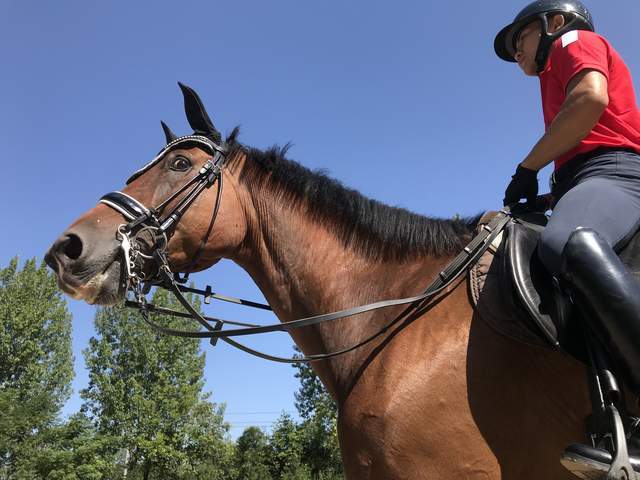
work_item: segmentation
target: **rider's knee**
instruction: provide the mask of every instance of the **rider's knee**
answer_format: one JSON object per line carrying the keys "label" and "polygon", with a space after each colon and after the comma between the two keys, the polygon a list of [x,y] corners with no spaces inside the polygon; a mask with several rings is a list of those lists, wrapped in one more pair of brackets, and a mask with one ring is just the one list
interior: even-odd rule
{"label": "rider's knee", "polygon": [[552,273],[555,277],[560,275],[562,260],[562,252],[566,243],[567,243],[568,238],[561,239],[557,233],[545,229],[542,233],[537,248],[537,253],[538,257],[548,271]]}

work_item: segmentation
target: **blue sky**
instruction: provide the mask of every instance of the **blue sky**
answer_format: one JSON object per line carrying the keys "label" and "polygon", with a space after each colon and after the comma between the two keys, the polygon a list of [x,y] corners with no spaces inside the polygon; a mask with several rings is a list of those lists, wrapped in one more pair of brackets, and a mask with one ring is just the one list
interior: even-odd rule
{"label": "blue sky", "polygon": [[[0,53],[4,70],[0,76],[0,147],[3,169],[0,181],[3,233],[0,237],[0,265],[5,266],[11,257],[40,257],[65,227],[104,193],[121,187],[127,175],[149,160],[164,143],[159,121],[164,120],[178,133],[188,133],[178,79],[198,90],[219,130],[227,132],[240,123],[242,143],[260,147],[293,142],[289,156],[310,168],[321,168],[368,196],[424,214],[440,216],[469,215],[498,207],[511,173],[543,131],[537,79],[524,77],[515,66],[496,59],[492,47],[494,35],[525,5],[511,1],[334,1],[132,2],[23,2],[3,0],[0,18]],[[283,410],[294,414],[293,393],[298,387],[293,368],[252,358],[223,344],[207,352],[206,386],[215,402],[226,402],[234,437],[250,422],[267,426]],[[638,83],[640,76],[640,4],[636,0],[592,1],[587,4],[592,10],[598,31],[608,37],[627,62]],[[73,346],[76,359],[75,393],[63,411],[70,414],[79,408],[78,390],[87,384],[82,353],[93,331],[94,308],[69,299],[73,320]],[[247,275],[236,266],[225,262],[193,279],[228,294],[258,299],[262,297]],[[273,335],[250,344],[275,353],[290,354],[292,342],[286,335]],[[217,304],[213,312],[235,318],[270,320],[267,315]]]}

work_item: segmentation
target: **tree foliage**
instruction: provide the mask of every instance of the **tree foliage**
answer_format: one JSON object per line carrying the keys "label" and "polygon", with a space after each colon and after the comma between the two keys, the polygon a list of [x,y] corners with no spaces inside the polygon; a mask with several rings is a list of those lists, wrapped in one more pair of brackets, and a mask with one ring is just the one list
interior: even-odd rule
{"label": "tree foliage", "polygon": [[35,259],[27,260],[20,271],[17,257],[12,259],[9,266],[0,270],[0,413],[0,471],[3,476],[13,476],[21,459],[30,457],[37,446],[35,441],[44,429],[52,425],[61,407],[70,395],[73,372],[73,360],[71,346],[71,317],[56,284],[54,276],[48,272],[44,263],[37,267]]}
{"label": "tree foliage", "polygon": [[[96,422],[100,433],[116,436],[121,439],[126,463],[132,475],[140,471],[143,478],[196,478],[211,469],[206,466],[222,460],[224,456],[223,436],[228,428],[223,420],[224,408],[211,404],[202,392],[204,363],[205,358],[198,341],[159,334],[144,323],[139,312],[121,307],[111,307],[98,310],[95,322],[97,337],[91,339],[85,354],[89,375],[89,386],[80,393],[86,403],[84,407]],[[152,300],[158,306],[179,308],[178,302],[165,291],[157,289]],[[169,327],[184,329],[191,326],[188,320],[169,317],[156,319]]]}
{"label": "tree foliage", "polygon": [[271,475],[273,479],[305,480],[310,478],[310,470],[303,458],[303,449],[302,432],[300,426],[292,419],[290,415],[283,413],[275,424],[269,439],[268,452],[268,463]]}
{"label": "tree foliage", "polygon": [[300,388],[295,394],[295,404],[298,411],[303,420],[300,429],[300,440],[302,447],[302,455],[314,479],[327,479],[342,478],[342,466],[337,433],[337,409],[335,403],[309,364],[300,363],[292,365],[297,369],[295,376],[300,380]]}
{"label": "tree foliage", "polygon": [[[89,375],[89,386],[80,393],[84,403],[81,411],[63,422],[58,419],[60,408],[69,397],[73,372],[70,336],[71,318],[53,275],[32,259],[20,270],[16,258],[0,272],[0,434],[0,480],[50,479],[54,480],[105,479],[147,480],[152,479],[279,480],[332,480],[342,478],[336,428],[336,406],[309,365],[295,365],[300,386],[294,397],[301,421],[282,413],[269,434],[255,427],[247,428],[235,443],[229,440],[223,405],[213,404],[203,392],[204,355],[198,341],[159,334],[144,323],[139,313],[122,307],[99,308],[95,321],[96,334],[84,352]],[[161,289],[154,294],[154,304],[179,310],[179,303]],[[161,317],[154,319],[169,327],[183,329],[191,327],[190,320]]]}
{"label": "tree foliage", "polygon": [[248,427],[240,436],[236,441],[235,454],[235,480],[269,480],[273,477],[271,477],[267,463],[268,436],[257,427]]}
{"label": "tree foliage", "polygon": [[16,469],[16,478],[44,478],[52,480],[97,480],[111,478],[120,478],[121,470],[117,464],[116,456],[118,445],[116,438],[98,434],[89,419],[81,413],[77,413],[66,422],[53,425],[42,431],[33,439],[34,447],[30,456],[20,459]]}
{"label": "tree foliage", "polygon": [[266,434],[256,427],[248,427],[238,439],[236,444],[235,463],[236,468],[234,480],[281,480],[338,480],[343,478],[342,467],[337,435],[337,410],[335,404],[315,373],[308,364],[293,364],[297,371],[295,375],[301,383],[299,389],[295,394],[295,405],[302,420],[298,423],[289,415],[283,413],[275,423],[270,434]]}

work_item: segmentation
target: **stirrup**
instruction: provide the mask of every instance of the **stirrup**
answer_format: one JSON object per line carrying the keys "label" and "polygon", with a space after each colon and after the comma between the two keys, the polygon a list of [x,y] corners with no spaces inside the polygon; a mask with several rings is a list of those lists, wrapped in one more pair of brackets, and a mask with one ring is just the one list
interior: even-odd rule
{"label": "stirrup", "polygon": [[[571,444],[565,450],[561,458],[561,463],[565,468],[578,477],[587,480],[595,480],[606,479],[612,463],[612,456],[608,451],[581,444]],[[636,473],[640,473],[640,459],[633,457],[629,457],[630,463]]]}
{"label": "stirrup", "polygon": [[589,330],[585,330],[585,344],[589,358],[588,381],[593,412],[587,423],[587,433],[591,440],[592,445],[573,444],[568,446],[561,457],[561,464],[576,476],[585,480],[640,480],[640,476],[635,472],[640,472],[640,457],[630,457],[624,424],[619,409],[621,408],[624,416],[630,420],[631,434],[636,434],[635,422],[629,417],[625,406],[624,393],[617,381],[610,366],[611,362],[608,356]]}
{"label": "stirrup", "polygon": [[612,404],[607,407],[613,429],[611,439],[614,455],[606,450],[581,444],[572,444],[567,447],[561,457],[561,464],[576,476],[585,480],[636,480],[640,478],[636,472],[640,473],[640,459],[628,456],[627,441],[622,420],[618,411]]}

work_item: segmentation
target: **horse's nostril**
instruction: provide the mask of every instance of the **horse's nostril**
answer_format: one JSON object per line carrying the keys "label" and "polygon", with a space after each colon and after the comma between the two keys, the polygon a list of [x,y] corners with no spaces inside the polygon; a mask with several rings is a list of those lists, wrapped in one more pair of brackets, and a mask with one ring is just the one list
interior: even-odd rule
{"label": "horse's nostril", "polygon": [[54,256],[50,253],[52,252],[47,252],[44,258],[45,262],[53,271],[57,273],[58,269],[58,265],[54,258]]}
{"label": "horse's nostril", "polygon": [[80,237],[74,234],[69,234],[65,242],[64,241],[63,251],[64,255],[70,259],[76,260],[80,257],[82,253],[83,245]]}

